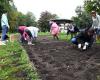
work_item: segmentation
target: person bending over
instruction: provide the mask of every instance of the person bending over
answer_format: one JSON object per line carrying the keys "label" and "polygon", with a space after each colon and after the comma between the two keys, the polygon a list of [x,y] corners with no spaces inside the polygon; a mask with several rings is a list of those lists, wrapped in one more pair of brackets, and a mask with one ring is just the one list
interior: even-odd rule
{"label": "person bending over", "polygon": [[71,42],[74,44],[76,44],[80,50],[82,47],[83,50],[87,50],[86,49],[91,47],[93,43],[94,39],[95,30],[92,28],[88,28],[90,29],[87,29],[79,33],[79,34],[72,38]]}
{"label": "person bending over", "polygon": [[30,45],[35,45],[31,43],[33,42],[32,41],[36,39],[37,38],[38,30],[35,28],[31,26],[30,27],[26,27],[23,34],[24,38],[28,43]]}

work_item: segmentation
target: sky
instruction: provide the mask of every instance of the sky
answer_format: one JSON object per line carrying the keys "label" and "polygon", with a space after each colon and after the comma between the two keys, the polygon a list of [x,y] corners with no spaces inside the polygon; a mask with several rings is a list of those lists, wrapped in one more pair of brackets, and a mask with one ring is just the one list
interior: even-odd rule
{"label": "sky", "polygon": [[77,6],[82,6],[84,4],[84,0],[13,0],[15,5],[17,8],[17,10],[25,14],[29,11],[33,13],[38,21],[39,18],[41,13],[41,12],[48,11],[53,14],[56,14],[60,17],[58,18],[71,19],[72,16],[76,16],[75,10]]}

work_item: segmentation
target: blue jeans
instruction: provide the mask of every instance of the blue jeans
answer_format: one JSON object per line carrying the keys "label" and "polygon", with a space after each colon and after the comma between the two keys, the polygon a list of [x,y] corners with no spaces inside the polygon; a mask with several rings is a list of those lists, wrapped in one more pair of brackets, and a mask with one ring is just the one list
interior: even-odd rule
{"label": "blue jeans", "polygon": [[71,42],[74,44],[78,45],[77,39],[75,37],[71,39]]}
{"label": "blue jeans", "polygon": [[2,28],[2,36],[1,40],[4,41],[7,39],[5,38],[8,31],[8,27],[5,25],[3,25]]}
{"label": "blue jeans", "polygon": [[96,28],[95,31],[96,31],[96,35],[100,35],[100,29]]}
{"label": "blue jeans", "polygon": [[[79,43],[77,39],[78,38],[72,38],[71,41],[72,43],[78,45]],[[91,38],[90,42],[89,43],[88,47],[91,47],[93,45],[94,39],[95,38]],[[85,43],[84,40],[83,43]]]}

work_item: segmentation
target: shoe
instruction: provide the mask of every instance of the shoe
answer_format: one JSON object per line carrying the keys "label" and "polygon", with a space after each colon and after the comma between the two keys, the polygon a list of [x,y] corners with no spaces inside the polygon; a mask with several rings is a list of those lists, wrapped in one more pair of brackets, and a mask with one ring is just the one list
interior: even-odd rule
{"label": "shoe", "polygon": [[33,44],[30,42],[28,42],[28,45]]}
{"label": "shoe", "polygon": [[28,43],[28,45],[34,45],[36,44]]}
{"label": "shoe", "polygon": [[34,45],[36,44],[32,44],[31,42],[28,42],[28,45]]}
{"label": "shoe", "polygon": [[0,45],[6,45],[4,42],[0,41]]}

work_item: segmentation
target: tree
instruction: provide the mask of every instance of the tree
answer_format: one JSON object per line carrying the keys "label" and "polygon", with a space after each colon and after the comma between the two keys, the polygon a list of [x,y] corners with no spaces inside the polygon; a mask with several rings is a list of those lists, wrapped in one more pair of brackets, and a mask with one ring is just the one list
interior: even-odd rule
{"label": "tree", "polygon": [[[0,0],[0,18],[1,20],[1,16],[4,10],[9,11],[10,7],[9,1],[12,1],[10,0]],[[1,22],[0,24],[0,30],[1,28]]]}
{"label": "tree", "polygon": [[78,6],[75,11],[77,11],[75,12],[79,15],[76,17],[74,17],[72,18],[75,24],[80,28],[82,28],[91,27],[92,23],[92,20],[90,14],[88,13],[84,10],[81,10],[85,7]]}
{"label": "tree", "polygon": [[18,20],[18,26],[22,25],[29,26],[36,26],[37,24],[35,20],[36,20],[36,19],[32,12],[28,12],[26,15],[20,12],[19,11]]}
{"label": "tree", "polygon": [[53,19],[57,19],[59,17],[55,14],[51,14],[50,12],[46,11],[44,12],[42,12],[38,21],[38,27],[39,27],[41,31],[46,32],[44,31],[49,31],[50,29],[49,22],[48,24],[49,20]]}
{"label": "tree", "polygon": [[[0,18],[1,20],[1,16],[4,10],[6,10],[8,14],[8,19],[10,27],[10,32],[15,32],[19,25],[23,25],[30,26],[31,25],[32,26],[36,26],[35,16],[32,14],[34,13],[28,12],[26,15],[20,12],[18,12],[16,6],[14,4],[13,0],[0,0]],[[1,27],[1,22],[0,24],[0,29]]]}
{"label": "tree", "polygon": [[89,13],[93,10],[97,11],[99,15],[100,13],[100,1],[98,0],[85,0],[84,5],[84,9]]}
{"label": "tree", "polygon": [[26,15],[26,21],[27,19],[26,24],[26,26],[37,26],[36,19],[33,13],[32,12],[28,12]]}
{"label": "tree", "polygon": [[[16,27],[17,13],[17,9],[14,4],[13,1],[14,0],[0,0],[0,18],[1,20],[1,16],[4,10],[6,10],[8,14],[8,17],[7,15],[10,27],[10,31],[13,32],[14,32]],[[1,27],[1,23],[0,25]]]}

